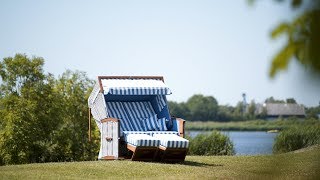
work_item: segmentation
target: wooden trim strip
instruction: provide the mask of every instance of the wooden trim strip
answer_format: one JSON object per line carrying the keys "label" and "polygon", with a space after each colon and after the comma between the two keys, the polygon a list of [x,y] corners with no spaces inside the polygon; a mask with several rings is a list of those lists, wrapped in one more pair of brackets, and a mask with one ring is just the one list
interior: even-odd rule
{"label": "wooden trim strip", "polygon": [[114,122],[119,122],[119,119],[113,118],[107,118],[100,121],[102,122],[100,123],[111,122],[109,121]]}
{"label": "wooden trim strip", "polygon": [[163,81],[164,83],[164,79],[163,76],[98,76],[99,84],[100,82],[100,86],[102,89],[102,84],[101,80],[104,79],[158,79]]}
{"label": "wooden trim strip", "polygon": [[136,148],[137,147],[129,144],[127,144],[127,149],[132,150],[130,151],[135,152]]}
{"label": "wooden trim strip", "polygon": [[100,88],[100,93],[103,93],[103,88],[101,78],[102,77],[98,76],[98,81]]}
{"label": "wooden trim strip", "polygon": [[88,108],[89,113],[88,116],[89,114],[88,124],[89,128],[88,126],[88,139],[90,143],[91,141],[91,110],[92,109]]}
{"label": "wooden trim strip", "polygon": [[184,137],[185,122],[186,121],[180,118],[176,118],[177,122],[178,120],[179,125],[179,129],[178,129],[180,136],[180,137]]}
{"label": "wooden trim strip", "polygon": [[115,160],[117,158],[114,156],[105,156],[100,159],[109,160]]}
{"label": "wooden trim strip", "polygon": [[164,151],[168,148],[165,147],[160,145],[159,148],[160,149]]}

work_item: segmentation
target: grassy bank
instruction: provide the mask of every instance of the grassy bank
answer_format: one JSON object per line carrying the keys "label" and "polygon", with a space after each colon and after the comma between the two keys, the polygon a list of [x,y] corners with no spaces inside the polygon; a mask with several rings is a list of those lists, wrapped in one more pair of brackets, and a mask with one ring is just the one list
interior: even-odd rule
{"label": "grassy bank", "polygon": [[97,161],[85,162],[63,163],[56,163],[34,164],[20,165],[4,166],[0,167],[0,179],[112,179],[116,178],[125,179],[150,179],[148,178],[157,179],[210,179],[214,178],[251,179],[256,179],[260,178],[267,179],[281,178],[288,179],[315,179],[319,177],[320,161],[320,146],[295,153],[289,153],[276,155],[258,156],[187,156],[186,161],[181,164],[170,164],[152,163],[125,161]]}
{"label": "grassy bank", "polygon": [[209,121],[205,122],[197,121],[187,121],[186,124],[186,130],[192,130],[205,131],[218,130],[239,131],[265,131],[277,129],[277,130],[281,130],[292,126],[307,125],[315,125],[320,126],[320,121],[318,120],[297,120],[290,119],[286,120],[253,120],[249,121],[229,122],[219,122]]}

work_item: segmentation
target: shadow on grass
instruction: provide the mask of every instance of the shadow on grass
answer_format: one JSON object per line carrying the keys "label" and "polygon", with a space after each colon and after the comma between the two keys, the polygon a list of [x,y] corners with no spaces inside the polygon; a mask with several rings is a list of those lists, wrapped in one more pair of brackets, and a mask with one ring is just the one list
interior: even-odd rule
{"label": "shadow on grass", "polygon": [[189,161],[185,161],[178,164],[190,166],[203,167],[208,166],[215,167],[224,166],[221,164],[211,164],[199,162]]}

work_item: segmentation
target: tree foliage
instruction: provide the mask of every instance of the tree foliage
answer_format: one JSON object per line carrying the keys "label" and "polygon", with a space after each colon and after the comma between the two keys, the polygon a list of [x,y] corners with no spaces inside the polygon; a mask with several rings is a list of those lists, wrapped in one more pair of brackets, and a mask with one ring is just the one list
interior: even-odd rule
{"label": "tree foliage", "polygon": [[[2,81],[0,88],[3,93],[3,97],[0,103],[2,107],[1,112],[2,116],[2,127],[0,133],[0,156],[2,157],[2,161],[7,164],[16,163],[39,162],[43,160],[46,153],[48,143],[52,140],[52,133],[60,122],[59,115],[58,105],[54,102],[58,95],[54,93],[52,77],[49,75],[45,75],[42,68],[44,60],[35,57],[31,59],[28,58],[24,55],[18,54],[13,58],[5,58],[4,61],[0,63],[0,69]],[[13,69],[17,66],[16,70]]]}
{"label": "tree foliage", "polygon": [[285,103],[285,101],[284,100],[280,100],[276,99],[272,96],[268,98],[265,100],[265,103]]}
{"label": "tree foliage", "polygon": [[[279,24],[271,33],[272,39],[275,39],[283,35],[287,36],[287,40],[286,44],[274,57],[272,61],[269,73],[270,77],[274,77],[279,71],[287,69],[288,65],[292,59],[296,59],[299,63],[312,70],[316,72],[320,73],[320,7],[320,0],[305,1],[301,0],[291,0],[291,6],[295,9],[303,8],[303,12],[298,16],[291,21],[293,22],[284,22]],[[305,6],[302,6],[303,2],[305,2]],[[282,1],[284,0],[277,0]]]}
{"label": "tree foliage", "polygon": [[28,58],[26,55],[18,54],[13,57],[4,58],[0,63],[0,76],[2,80],[0,87],[1,92],[0,101],[0,164],[11,164],[40,162],[57,161],[84,160],[94,158],[92,153],[96,153],[97,147],[87,142],[87,118],[88,110],[86,107],[86,102],[92,83],[84,73],[67,71],[57,81],[52,75],[44,73],[43,69],[44,59],[37,57]]}
{"label": "tree foliage", "polygon": [[[197,94],[189,98],[187,102],[183,102],[179,103],[169,101],[169,107],[171,116],[179,117],[183,118],[189,121],[216,121],[220,122],[237,121],[242,121],[260,119],[265,119],[267,116],[267,111],[266,107],[261,104],[257,104],[253,99],[249,104],[244,104],[240,100],[235,106],[225,105],[219,105],[215,98],[211,96],[206,96]],[[297,101],[293,98],[287,98],[286,100],[276,99],[272,96],[265,99],[264,103],[288,103],[297,104]],[[312,118],[317,119],[320,112],[319,107],[310,107],[306,109],[306,118]]]}
{"label": "tree foliage", "polygon": [[[170,112],[172,116],[180,117],[192,121],[239,121],[251,119],[255,119],[255,112],[243,112],[244,106],[242,102],[238,102],[235,107],[227,105],[219,105],[216,99],[212,96],[206,96],[199,94],[197,94],[192,96],[185,102],[178,103],[169,101]],[[255,104],[250,104],[248,108],[252,111],[255,111]]]}
{"label": "tree foliage", "polygon": [[188,99],[187,103],[186,103],[190,111],[191,116],[197,120],[204,121],[206,121],[210,119],[216,119],[217,114],[218,110],[218,103],[216,99],[214,97],[210,96],[204,96],[199,94],[195,94],[197,95],[194,95]]}
{"label": "tree foliage", "polygon": [[88,136],[87,132],[88,122],[88,113],[87,100],[92,89],[93,85],[93,81],[88,78],[84,72],[78,72],[80,71],[72,72],[68,70],[60,76],[56,82],[55,86],[56,90],[59,95],[62,106],[63,104],[62,112],[63,116],[61,118],[63,123],[60,125],[55,138],[57,148],[55,153],[56,157],[55,161],[60,160],[84,160],[91,159],[97,154],[92,154],[97,147],[97,143],[89,144]]}
{"label": "tree foliage", "polygon": [[46,77],[43,72],[43,66],[44,62],[43,58],[37,57],[32,57],[32,61],[23,54],[16,54],[15,57],[10,57],[4,58],[2,63],[0,63],[0,74],[2,81],[1,90],[3,95],[15,93],[19,95],[21,94],[21,88],[24,87],[25,89],[29,86],[33,86],[38,83],[44,81]]}

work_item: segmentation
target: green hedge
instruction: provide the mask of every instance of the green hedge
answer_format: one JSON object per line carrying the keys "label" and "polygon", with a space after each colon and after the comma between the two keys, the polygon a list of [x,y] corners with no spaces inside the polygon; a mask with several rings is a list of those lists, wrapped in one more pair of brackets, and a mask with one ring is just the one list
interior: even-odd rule
{"label": "green hedge", "polygon": [[189,137],[186,138],[190,140],[189,153],[191,155],[233,155],[235,151],[234,152],[234,148],[233,144],[228,136],[216,131],[214,131],[210,134],[200,134],[193,138]]}
{"label": "green hedge", "polygon": [[278,135],[275,140],[273,147],[273,152],[276,153],[283,153],[292,151],[318,144],[320,144],[320,126],[318,125],[313,126],[307,125],[309,126],[294,126],[284,130],[278,134]]}

